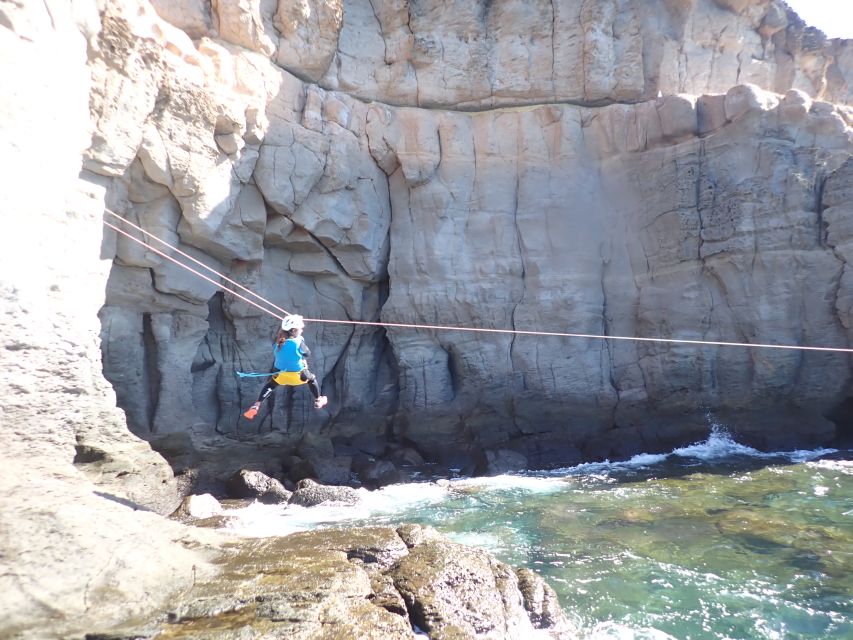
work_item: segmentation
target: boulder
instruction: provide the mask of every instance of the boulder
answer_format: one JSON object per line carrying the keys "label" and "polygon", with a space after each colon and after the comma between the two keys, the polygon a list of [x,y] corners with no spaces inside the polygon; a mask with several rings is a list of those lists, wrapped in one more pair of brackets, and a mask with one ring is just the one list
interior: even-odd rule
{"label": "boulder", "polygon": [[192,495],[185,497],[179,510],[182,515],[186,515],[198,519],[203,519],[222,514],[222,506],[216,498],[210,494],[203,494],[199,495]]}
{"label": "boulder", "polygon": [[403,467],[408,466],[422,466],[425,462],[421,455],[416,449],[409,447],[404,447],[395,450],[389,454],[388,459],[396,465]]}
{"label": "boulder", "polygon": [[385,453],[387,446],[387,441],[382,435],[365,434],[361,434],[351,439],[350,443],[353,448],[359,451],[374,457],[380,457]]}
{"label": "boulder", "polygon": [[405,482],[407,478],[392,462],[385,460],[375,460],[364,465],[358,473],[359,478],[365,487],[371,489],[376,489],[387,485]]}
{"label": "boulder", "polygon": [[[534,620],[538,628],[557,632],[552,637],[572,637],[570,624],[560,609],[553,609],[556,600],[552,591],[546,592],[540,584],[542,595],[537,594],[532,580],[524,573],[524,593],[519,588],[519,578],[513,570],[486,552],[454,543],[434,535],[418,536],[410,529],[405,533],[411,543],[408,554],[397,561],[390,571],[395,586],[405,601],[413,624],[433,638],[473,638],[477,637],[528,638],[534,636]],[[473,583],[481,586],[473,590],[467,586]],[[525,607],[526,602],[532,614]]]}
{"label": "boulder", "polygon": [[315,506],[323,504],[328,505],[355,505],[361,500],[357,491],[350,487],[321,485],[309,479],[304,479],[299,482],[290,499],[289,504],[307,507]]}
{"label": "boulder", "polygon": [[535,629],[549,630],[553,637],[569,636],[574,637],[578,631],[571,623],[560,605],[557,595],[553,589],[542,577],[529,569],[515,569],[518,580],[518,587],[522,595],[524,605]]}
{"label": "boulder", "polygon": [[231,498],[252,498],[268,504],[286,503],[290,500],[291,494],[280,481],[270,477],[259,471],[243,470],[236,471],[226,482],[226,491]]}

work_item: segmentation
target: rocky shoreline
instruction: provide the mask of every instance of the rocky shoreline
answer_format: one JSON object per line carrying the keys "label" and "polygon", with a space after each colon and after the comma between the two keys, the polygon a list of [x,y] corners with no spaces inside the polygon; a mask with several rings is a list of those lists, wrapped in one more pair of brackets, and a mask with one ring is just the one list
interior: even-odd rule
{"label": "rocky shoreline", "polygon": [[[542,579],[415,526],[324,531],[254,541],[169,519],[187,495],[212,489],[222,496],[236,471],[264,472],[264,499],[312,502],[348,492],[305,481],[375,487],[402,480],[421,465],[485,474],[666,450],[708,435],[707,406],[757,444],[820,445],[851,431],[850,357],[720,352],[586,343],[571,350],[507,337],[494,342],[347,327],[308,328],[330,407],[314,413],[305,394],[286,393],[252,426],[239,417],[259,386],[238,381],[232,372],[268,367],[271,319],[103,227],[105,208],[118,212],[279,303],[318,318],[424,321],[492,327],[571,325],[592,332],[851,344],[851,179],[850,44],[818,37],[774,0],[666,2],[666,11],[583,11],[597,3],[542,4],[467,3],[465,15],[407,1],[376,15],[370,2],[312,2],[314,23],[264,3],[180,2],[133,0],[47,0],[0,5],[0,76],[10,88],[0,99],[3,231],[0,235],[0,434],[0,636],[16,640],[73,639],[299,637],[414,637],[418,628],[433,638],[525,637],[534,630],[569,639],[574,632]],[[528,69],[515,66],[540,55],[508,56],[500,34],[524,17],[551,64]],[[594,65],[555,31],[561,23],[605,63]],[[691,41],[708,23],[718,27],[709,41]],[[552,12],[544,33],[539,8]]]}
{"label": "rocky shoreline", "polygon": [[488,553],[450,542],[432,529],[411,525],[395,528],[381,527],[315,531],[276,538],[225,541],[214,563],[215,573],[200,579],[145,622],[133,621],[108,629],[87,631],[86,640],[127,640],[144,638],[218,640],[237,637],[313,638],[414,639],[417,633],[437,640],[455,638],[530,638],[536,629],[546,637],[569,640],[576,637],[575,629],[563,612],[552,589],[539,577],[528,570],[515,570],[499,562]]}

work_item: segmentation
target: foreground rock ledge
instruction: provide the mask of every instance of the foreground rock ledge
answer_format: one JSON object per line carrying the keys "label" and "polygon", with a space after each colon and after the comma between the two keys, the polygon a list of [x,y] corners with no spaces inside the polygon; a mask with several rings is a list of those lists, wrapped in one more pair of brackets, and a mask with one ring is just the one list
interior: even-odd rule
{"label": "foreground rock ledge", "polygon": [[383,527],[305,532],[285,537],[247,540],[227,544],[219,563],[222,572],[213,579],[199,581],[153,621],[135,626],[87,634],[87,640],[154,638],[162,639],[289,638],[340,638],[379,639],[415,638],[415,627],[434,640],[475,638],[528,639],[539,629],[540,636],[570,640],[578,635],[560,608],[554,591],[537,575],[528,570],[514,570],[486,552],[449,541],[433,529],[406,524],[398,529]]}

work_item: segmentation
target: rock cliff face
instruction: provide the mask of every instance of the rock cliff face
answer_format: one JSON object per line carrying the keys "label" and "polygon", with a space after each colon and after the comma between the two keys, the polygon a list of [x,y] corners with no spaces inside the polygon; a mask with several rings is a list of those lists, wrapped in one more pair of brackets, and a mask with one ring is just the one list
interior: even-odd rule
{"label": "rock cliff face", "polygon": [[[420,331],[312,322],[307,336],[330,406],[312,413],[305,392],[283,393],[257,428],[238,419],[261,383],[237,381],[234,370],[265,370],[275,318],[101,225],[105,207],[284,308],[323,320],[361,319],[648,336],[850,346],[852,287],[851,43],[826,40],[776,2],[722,0],[689,2],[305,2],[301,3],[113,0],[0,5],[0,76],[10,88],[0,101],[4,220],[0,258],[2,417],[0,632],[5,637],[65,637],[154,615],[171,595],[209,582],[219,542],[159,517],[175,509],[183,491],[172,469],[222,479],[239,467],[344,480],[385,453],[396,463],[418,464],[422,454],[491,472],[662,448],[705,432],[705,408],[750,426],[749,437],[769,445],[827,441],[852,409],[848,355]],[[441,604],[410,577],[395,573],[399,598]],[[530,576],[517,576],[520,593],[543,592]],[[547,619],[551,601],[526,607]],[[499,624],[528,624],[514,613]],[[744,423],[735,416],[760,411]]]}
{"label": "rock cliff face", "polygon": [[[230,7],[200,2],[106,5],[93,76],[94,137],[84,163],[91,179],[109,182],[107,204],[123,216],[276,304],[311,318],[440,324],[630,336],[849,347],[850,340],[849,202],[853,59],[849,41],[826,40],[778,2],[392,2],[256,3]],[[777,411],[795,423],[809,422],[802,442],[826,442],[835,428],[825,419],[851,396],[850,357],[842,354],[391,329],[313,323],[305,333],[331,406],[314,414],[307,393],[281,391],[263,426],[283,431],[278,451],[287,452],[307,428],[341,441],[366,432],[412,444],[430,459],[462,451],[471,465],[485,449],[513,449],[535,466],[670,447],[706,431],[705,412]],[[260,380],[238,381],[234,370],[267,371],[276,319],[120,236],[102,313],[104,367],[135,434],[170,447],[181,432],[206,443],[247,433],[239,413],[256,395]]]}

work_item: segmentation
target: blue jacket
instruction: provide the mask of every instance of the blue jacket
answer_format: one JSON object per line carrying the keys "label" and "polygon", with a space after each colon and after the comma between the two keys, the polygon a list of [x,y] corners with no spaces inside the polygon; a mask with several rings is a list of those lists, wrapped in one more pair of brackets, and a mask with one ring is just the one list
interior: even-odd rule
{"label": "blue jacket", "polygon": [[302,336],[295,338],[289,338],[280,346],[274,344],[275,367],[278,371],[299,372],[307,367],[306,356],[310,355],[310,351],[304,343]]}

